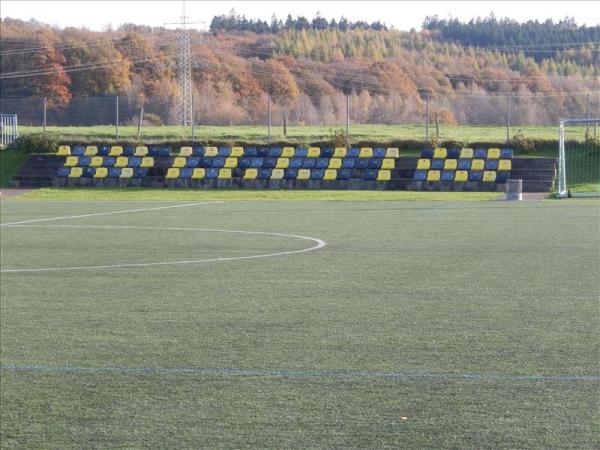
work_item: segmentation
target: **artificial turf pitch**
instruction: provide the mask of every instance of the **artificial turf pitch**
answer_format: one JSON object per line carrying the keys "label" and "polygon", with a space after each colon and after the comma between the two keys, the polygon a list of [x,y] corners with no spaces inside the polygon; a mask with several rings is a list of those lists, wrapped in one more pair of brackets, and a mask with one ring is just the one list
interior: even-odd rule
{"label": "artificial turf pitch", "polygon": [[[1,439],[3,448],[108,448],[292,447],[517,448],[597,448],[599,412],[599,204],[595,202],[437,202],[227,201],[193,206],[35,222],[1,228]],[[2,223],[168,206],[184,202],[8,201],[2,201]],[[201,263],[40,272],[10,272],[6,270],[205,260],[231,258]],[[202,231],[197,229],[257,231],[306,236],[324,240],[326,246],[309,251],[255,259],[232,259],[242,256],[296,251],[315,246],[314,241],[283,236]]]}

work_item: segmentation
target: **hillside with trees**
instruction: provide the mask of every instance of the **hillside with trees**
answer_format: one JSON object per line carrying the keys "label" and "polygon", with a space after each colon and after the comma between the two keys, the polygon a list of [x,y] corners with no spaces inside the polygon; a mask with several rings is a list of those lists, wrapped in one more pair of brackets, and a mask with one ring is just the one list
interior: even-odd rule
{"label": "hillside with trees", "polygon": [[[493,17],[467,22],[427,18],[421,31],[400,32],[379,23],[351,22],[343,18],[330,21],[321,17],[265,21],[249,20],[234,13],[213,18],[210,32],[190,31],[196,114],[199,123],[220,125],[264,123],[270,94],[276,121],[285,113],[289,123],[310,125],[343,123],[346,95],[350,95],[352,121],[356,123],[376,123],[395,124],[421,121],[427,96],[431,101],[431,111],[443,123],[502,123],[507,93],[511,95],[515,123],[539,124],[556,122],[559,117],[582,113],[586,91],[597,96],[600,89],[600,27],[579,27],[571,21],[518,23]],[[156,124],[177,123],[179,87],[177,81],[177,31],[130,24],[99,32],[78,28],[57,29],[34,21],[25,22],[7,18],[0,24],[0,87],[5,106],[14,98],[47,98],[49,108],[68,122],[75,121],[74,105],[91,101],[86,97],[125,96],[127,107],[136,112],[143,104],[147,119]],[[80,124],[88,120],[78,107]]]}

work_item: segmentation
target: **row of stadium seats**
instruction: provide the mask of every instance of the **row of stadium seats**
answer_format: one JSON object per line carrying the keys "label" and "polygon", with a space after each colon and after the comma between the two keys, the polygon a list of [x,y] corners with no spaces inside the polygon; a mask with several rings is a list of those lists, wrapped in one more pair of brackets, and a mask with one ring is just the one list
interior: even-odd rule
{"label": "row of stadium seats", "polygon": [[491,170],[510,171],[512,167],[512,160],[508,159],[426,159],[420,158],[417,163],[417,170]]}
{"label": "row of stadium seats", "polygon": [[414,176],[414,181],[424,181],[437,182],[441,181],[456,182],[482,182],[480,181],[487,182],[506,183],[510,178],[510,171],[476,170],[416,170]]}
{"label": "row of stadium seats", "polygon": [[[398,148],[368,147],[352,147],[348,148],[342,147],[333,148],[329,147],[244,147],[180,147],[179,156],[186,157],[192,156],[197,157],[264,157],[277,158],[281,157],[288,158],[329,158],[333,157],[338,158],[348,157],[353,158],[399,158],[399,152]],[[92,145],[86,147],[79,145],[72,147],[64,145],[59,147],[57,154],[61,156],[109,156],[113,157],[126,156],[136,156],[169,157],[172,153],[171,147],[166,146],[160,147],[134,146],[112,146],[104,145],[99,147]]]}
{"label": "row of stadium seats", "polygon": [[123,156],[116,157],[110,156],[103,157],[101,156],[82,156],[66,156],[64,167],[84,167],[88,166],[93,167],[143,167],[154,167],[154,158],[148,156],[144,157],[130,156],[131,157]]}
{"label": "row of stadium seats", "polygon": [[499,148],[474,148],[461,148],[463,149],[454,148],[450,149],[442,148],[429,149],[431,148],[422,150],[421,155],[421,159],[502,159],[512,159],[514,150],[506,148],[501,149]]}
{"label": "row of stadium seats", "polygon": [[94,178],[143,178],[148,175],[148,168],[136,168],[126,167],[122,168],[110,167],[111,168],[103,167],[63,167],[58,168],[57,177],[79,178],[83,177]]}
{"label": "row of stadium seats", "polygon": [[349,169],[357,168],[364,169],[377,169],[381,168],[386,169],[395,169],[395,159],[391,158],[330,158],[320,157],[316,158],[310,157],[303,158],[299,157],[289,158],[281,157],[277,158],[247,157],[218,157],[203,157],[199,158],[193,157],[174,157],[171,167],[178,168],[212,167],[215,168],[276,168],[280,169],[293,168],[298,169],[302,168],[309,169],[327,169],[325,168],[338,169],[342,168]]}

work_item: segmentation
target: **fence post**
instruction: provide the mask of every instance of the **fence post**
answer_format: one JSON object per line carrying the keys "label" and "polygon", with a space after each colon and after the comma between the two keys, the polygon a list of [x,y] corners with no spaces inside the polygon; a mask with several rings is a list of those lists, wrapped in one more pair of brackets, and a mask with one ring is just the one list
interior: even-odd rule
{"label": "fence post", "polygon": [[44,97],[43,102],[43,132],[46,133],[47,121],[47,99],[48,98]]}
{"label": "fence post", "polygon": [[272,112],[272,98],[270,93],[269,92],[268,99],[268,138],[270,141],[271,137],[271,124],[272,116],[271,118]]}
{"label": "fence post", "polygon": [[511,100],[510,91],[507,91],[506,104],[507,108],[506,119],[506,145],[509,146],[510,138],[510,128],[511,106]]}
{"label": "fence post", "polygon": [[350,102],[349,101],[350,97],[350,93],[348,91],[346,94],[346,139],[349,139],[349,134],[350,114],[350,110],[349,106]]}
{"label": "fence post", "polygon": [[283,111],[283,135],[286,136],[287,136],[287,126],[286,113],[287,112]]}
{"label": "fence post", "polygon": [[429,107],[430,95],[428,90],[426,93],[426,124],[425,122],[426,128],[426,140],[428,143],[429,139]]}
{"label": "fence post", "polygon": [[[586,119],[589,120],[590,118],[590,94],[591,93],[587,92],[586,97]],[[589,123],[586,123],[586,140],[590,139],[589,138]]]}
{"label": "fence post", "polygon": [[137,132],[137,139],[139,142],[143,121],[144,107],[142,106],[141,108],[140,115]]}
{"label": "fence post", "polygon": [[434,115],[435,124],[436,134],[436,146],[438,142],[439,144],[439,125],[438,116],[438,112],[435,112]]}
{"label": "fence post", "polygon": [[119,98],[117,94],[116,99],[115,105],[116,111],[116,141],[120,140],[119,139]]}
{"label": "fence post", "polygon": [[192,136],[192,143],[194,143],[195,139],[195,99],[193,94],[191,97],[192,101],[191,106],[191,118]]}

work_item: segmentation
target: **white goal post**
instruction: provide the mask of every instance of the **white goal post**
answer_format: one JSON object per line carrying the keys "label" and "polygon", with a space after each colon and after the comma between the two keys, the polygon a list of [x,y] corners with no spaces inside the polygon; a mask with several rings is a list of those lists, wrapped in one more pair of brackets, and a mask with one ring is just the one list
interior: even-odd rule
{"label": "white goal post", "polygon": [[[600,191],[595,190],[593,186],[600,186],[600,142],[597,135],[597,128],[600,123],[600,119],[564,119],[560,121],[559,130],[558,189],[557,197],[563,198],[570,197],[600,197]],[[571,132],[571,138],[567,139],[565,130],[571,126],[579,127]],[[580,189],[573,193],[571,187],[584,186]],[[590,192],[586,191],[588,186],[592,186]]]}

